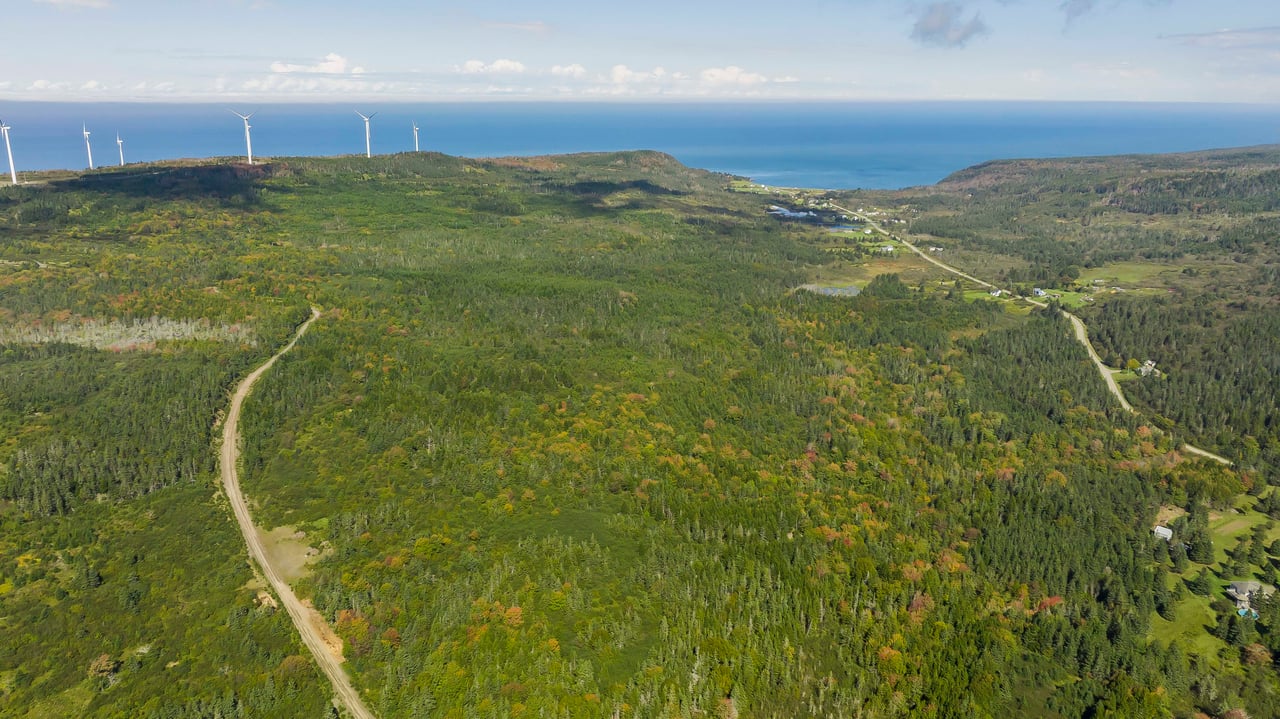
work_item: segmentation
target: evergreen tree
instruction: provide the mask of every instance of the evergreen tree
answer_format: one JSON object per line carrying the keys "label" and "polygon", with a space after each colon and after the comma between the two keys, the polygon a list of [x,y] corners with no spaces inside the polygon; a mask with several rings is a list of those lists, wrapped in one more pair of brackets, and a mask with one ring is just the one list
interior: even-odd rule
{"label": "evergreen tree", "polygon": [[1203,568],[1187,583],[1188,589],[1195,594],[1202,596],[1209,596],[1212,591],[1212,586],[1209,573],[1207,568]]}

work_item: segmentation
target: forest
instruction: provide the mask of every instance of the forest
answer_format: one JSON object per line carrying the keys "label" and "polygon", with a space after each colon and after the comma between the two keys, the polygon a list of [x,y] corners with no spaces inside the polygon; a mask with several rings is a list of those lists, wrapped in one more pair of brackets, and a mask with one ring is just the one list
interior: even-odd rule
{"label": "forest", "polygon": [[[663,154],[642,152],[476,161],[426,153],[375,158],[284,159],[265,166],[203,165],[102,172],[0,190],[0,589],[0,716],[198,717],[335,715],[329,687],[252,569],[215,475],[218,425],[231,386],[281,346],[314,305],[323,316],[258,386],[243,415],[245,491],[261,528],[290,527],[324,550],[295,585],[341,636],[348,674],[379,717],[964,717],[981,716],[1104,717],[1280,716],[1280,603],[1256,602],[1257,616],[1240,617],[1221,598],[1223,584],[1250,570],[1274,577],[1280,550],[1263,519],[1280,501],[1267,480],[1274,453],[1274,367],[1213,362],[1223,333],[1269,359],[1266,312],[1196,276],[1204,314],[1140,298],[1101,303],[1086,318],[1104,356],[1147,358],[1155,342],[1187,349],[1159,361],[1169,379],[1130,392],[1149,411],[1130,415],[1115,402],[1062,316],[881,273],[852,296],[824,296],[795,289],[841,260],[822,250],[824,229],[769,217],[770,197],[733,192],[730,178],[684,167]],[[1142,254],[1156,234],[1108,247],[1110,237],[999,239],[941,185],[937,197],[868,198],[914,205],[913,226],[971,258],[1017,252],[1026,277],[1067,277],[1117,253]],[[1145,194],[1220,188],[1231,211],[1268,211],[1249,182],[1152,183]],[[1162,637],[1159,623],[1201,602],[1210,619],[1194,640]],[[1187,436],[1234,454],[1230,469],[1179,451]],[[1226,534],[1221,516],[1243,501],[1260,517],[1256,529]],[[1264,218],[1241,229],[1241,246],[1267,248]],[[1151,527],[1171,510],[1178,543],[1153,537]],[[1206,159],[1194,171],[1227,172]],[[1216,366],[1230,382],[1200,376]]]}

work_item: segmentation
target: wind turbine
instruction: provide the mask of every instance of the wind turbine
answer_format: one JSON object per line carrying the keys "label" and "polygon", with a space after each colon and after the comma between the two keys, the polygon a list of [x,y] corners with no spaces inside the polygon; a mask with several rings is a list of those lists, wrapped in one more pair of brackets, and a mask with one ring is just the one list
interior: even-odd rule
{"label": "wind turbine", "polygon": [[125,164],[123,152],[123,141],[120,137],[118,132],[116,142],[118,146],[119,154],[120,165],[122,168]]}
{"label": "wind turbine", "polygon": [[247,154],[247,160],[249,165],[253,165],[253,158],[251,141],[249,120],[254,113],[243,115],[233,110],[228,111],[242,119],[244,123]]}
{"label": "wind turbine", "polygon": [[9,138],[9,131],[12,127],[5,125],[0,119],[0,132],[3,136],[6,147],[12,184],[17,185],[18,183]]}
{"label": "wind turbine", "polygon": [[415,152],[419,152],[419,128],[416,124],[416,122],[412,123],[415,151]]}
{"label": "wind turbine", "polygon": [[87,130],[87,126],[82,125],[82,129],[87,151],[89,168],[91,171],[95,169],[93,160],[91,147],[89,139],[91,133]]}
{"label": "wind turbine", "polygon": [[370,120],[377,114],[376,112],[366,116],[356,110],[356,114],[364,120],[366,140],[366,157],[371,159],[370,130]]}

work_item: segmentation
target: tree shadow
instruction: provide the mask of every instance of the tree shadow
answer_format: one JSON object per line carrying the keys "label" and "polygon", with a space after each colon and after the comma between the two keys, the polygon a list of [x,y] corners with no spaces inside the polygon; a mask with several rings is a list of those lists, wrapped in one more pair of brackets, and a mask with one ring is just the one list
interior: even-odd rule
{"label": "tree shadow", "polygon": [[273,165],[219,164],[172,167],[152,167],[92,173],[65,180],[50,182],[53,188],[62,191],[85,191],[140,199],[169,200],[215,201],[225,206],[259,206],[263,204],[259,190],[260,181],[274,175]]}

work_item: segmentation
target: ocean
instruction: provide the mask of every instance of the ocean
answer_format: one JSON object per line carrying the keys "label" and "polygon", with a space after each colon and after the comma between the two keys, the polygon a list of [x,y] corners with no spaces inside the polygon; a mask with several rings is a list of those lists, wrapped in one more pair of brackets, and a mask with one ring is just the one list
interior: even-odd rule
{"label": "ocean", "polygon": [[116,133],[122,138],[127,162],[244,155],[243,123],[227,110],[256,113],[251,120],[255,158],[364,153],[364,126],[353,110],[378,113],[372,120],[372,150],[379,155],[413,150],[412,123],[420,125],[421,149],[471,157],[551,154],[648,148],[670,153],[688,165],[745,176],[763,184],[841,189],[889,189],[934,183],[953,172],[986,160],[1185,151],[1279,143],[1280,106],[1109,103],[950,102],[776,103],[499,103],[318,105],[274,104],[0,103],[0,118],[10,125],[14,157],[19,171],[86,168],[82,123],[90,129],[94,158],[98,166],[118,164]]}

